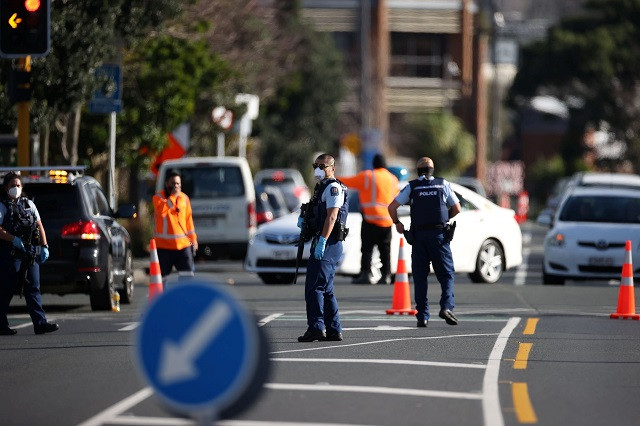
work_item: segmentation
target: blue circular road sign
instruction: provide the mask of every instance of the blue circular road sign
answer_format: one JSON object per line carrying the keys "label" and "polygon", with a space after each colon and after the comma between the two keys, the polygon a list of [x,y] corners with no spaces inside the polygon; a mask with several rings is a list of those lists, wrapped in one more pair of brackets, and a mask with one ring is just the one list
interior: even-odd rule
{"label": "blue circular road sign", "polygon": [[253,381],[258,363],[259,347],[257,325],[238,300],[227,290],[219,284],[194,279],[169,289],[154,300],[144,315],[137,334],[136,351],[141,373],[163,402],[175,409],[193,415],[210,412],[219,412],[236,401]]}

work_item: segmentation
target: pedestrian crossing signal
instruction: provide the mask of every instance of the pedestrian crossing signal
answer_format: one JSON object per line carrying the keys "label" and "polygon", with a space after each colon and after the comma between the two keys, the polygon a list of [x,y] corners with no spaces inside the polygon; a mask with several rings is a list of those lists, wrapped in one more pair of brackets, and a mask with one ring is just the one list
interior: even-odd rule
{"label": "pedestrian crossing signal", "polygon": [[0,5],[0,57],[13,58],[30,56],[39,57],[44,56],[48,53],[50,45],[50,0],[1,0]]}

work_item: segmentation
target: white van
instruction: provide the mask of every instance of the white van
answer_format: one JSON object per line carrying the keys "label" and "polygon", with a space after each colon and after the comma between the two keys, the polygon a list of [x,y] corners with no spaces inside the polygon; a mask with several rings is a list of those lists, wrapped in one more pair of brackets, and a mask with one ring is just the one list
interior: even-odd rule
{"label": "white van", "polygon": [[237,157],[187,157],[163,162],[160,167],[156,184],[156,193],[163,189],[167,174],[173,172],[180,173],[182,182],[182,191],[189,196],[191,200],[195,229],[198,236],[199,252],[212,258],[228,257],[239,259],[244,258],[249,240],[255,235],[257,225],[255,191],[251,171],[245,158]]}

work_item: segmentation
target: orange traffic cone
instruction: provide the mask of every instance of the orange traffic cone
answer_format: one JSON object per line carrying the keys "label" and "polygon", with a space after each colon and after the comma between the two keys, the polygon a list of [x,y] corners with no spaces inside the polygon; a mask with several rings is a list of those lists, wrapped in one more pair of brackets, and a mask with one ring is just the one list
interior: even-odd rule
{"label": "orange traffic cone", "polygon": [[411,308],[411,301],[407,269],[404,257],[404,238],[401,236],[398,257],[398,264],[395,276],[394,291],[391,309],[385,310],[388,315],[400,314],[413,315],[417,314],[417,310]]}
{"label": "orange traffic cone", "polygon": [[150,278],[148,294],[148,301],[150,301],[157,295],[163,292],[163,285],[161,275],[161,271],[157,252],[156,243],[154,239],[150,239],[150,268],[149,272]]}
{"label": "orange traffic cone", "polygon": [[617,310],[615,313],[610,314],[610,318],[631,319],[640,320],[640,315],[635,313],[635,303],[634,288],[633,275],[632,256],[631,252],[632,248],[632,244],[630,240],[627,239],[625,249],[625,257],[622,269],[622,274],[618,297]]}

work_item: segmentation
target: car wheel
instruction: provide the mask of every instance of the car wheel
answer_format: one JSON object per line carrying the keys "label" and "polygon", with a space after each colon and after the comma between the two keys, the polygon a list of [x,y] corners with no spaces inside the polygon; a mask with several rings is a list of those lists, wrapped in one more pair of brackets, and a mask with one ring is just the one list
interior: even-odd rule
{"label": "car wheel", "polygon": [[546,285],[564,285],[565,281],[563,277],[555,275],[549,274],[547,274],[543,269],[543,284]]}
{"label": "car wheel", "polygon": [[484,241],[477,256],[475,271],[469,275],[472,282],[479,283],[495,283],[500,279],[504,271],[505,260],[503,251],[500,245],[496,240],[490,239]]}
{"label": "car wheel", "polygon": [[114,289],[113,266],[113,259],[111,254],[109,254],[106,269],[106,276],[104,285],[100,288],[91,291],[90,296],[90,301],[92,310],[99,311],[111,310],[113,301],[112,296],[112,292],[116,290]]}
{"label": "car wheel", "polygon": [[260,277],[264,284],[292,284],[294,279],[294,274],[286,273],[261,273],[257,275]]}
{"label": "car wheel", "polygon": [[118,291],[120,295],[120,302],[124,304],[129,304],[133,301],[134,285],[133,266],[131,250],[127,250],[125,261],[125,273],[123,281],[124,288]]}

